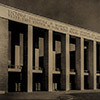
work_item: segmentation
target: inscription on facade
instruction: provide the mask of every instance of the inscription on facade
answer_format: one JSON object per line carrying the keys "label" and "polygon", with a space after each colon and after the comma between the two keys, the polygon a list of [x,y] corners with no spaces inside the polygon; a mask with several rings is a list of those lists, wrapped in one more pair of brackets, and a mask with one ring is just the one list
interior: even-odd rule
{"label": "inscription on facade", "polygon": [[96,37],[96,35],[94,33],[90,32],[83,31],[80,29],[70,28],[69,31],[70,34],[80,37],[88,38],[95,39]]}
{"label": "inscription on facade", "polygon": [[34,26],[35,25],[41,27],[43,27],[47,29],[52,29],[52,30],[60,32],[69,34],[74,35],[80,37],[89,38],[90,39],[91,37],[92,40],[97,39],[95,40],[100,40],[100,34],[97,34],[96,32],[96,34],[89,31],[88,33],[88,31],[84,31],[82,28],[82,30],[73,26],[68,26],[66,23],[66,25],[62,23],[56,21],[50,20],[52,19],[47,19],[43,17],[41,17],[37,15],[33,15],[26,13],[25,13],[15,10],[8,9],[8,15],[9,19],[17,21],[22,22],[33,25]]}
{"label": "inscription on facade", "polygon": [[78,30],[74,28],[70,28],[69,33],[71,33],[79,36],[80,35],[79,30]]}
{"label": "inscription on facade", "polygon": [[8,17],[12,19],[13,19],[24,22],[29,23],[33,25],[37,25],[49,28],[57,29],[55,30],[67,32],[68,31],[68,27],[62,25],[49,21],[45,20],[42,18],[37,17],[36,15],[34,16],[24,14],[17,11],[8,10]]}

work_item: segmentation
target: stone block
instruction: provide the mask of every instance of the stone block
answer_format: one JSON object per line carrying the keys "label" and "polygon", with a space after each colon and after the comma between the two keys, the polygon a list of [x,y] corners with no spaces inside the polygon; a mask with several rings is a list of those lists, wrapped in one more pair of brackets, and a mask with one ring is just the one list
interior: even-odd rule
{"label": "stone block", "polygon": [[35,48],[35,69],[38,70],[39,68],[39,49]]}
{"label": "stone block", "polygon": [[17,66],[20,66],[20,46],[16,45],[15,46],[15,68],[17,68]]}
{"label": "stone block", "polygon": [[56,53],[61,53],[61,41],[55,41],[55,49]]}
{"label": "stone block", "polygon": [[20,37],[20,65],[23,66],[23,34],[21,32]]}
{"label": "stone block", "polygon": [[39,56],[44,56],[44,38],[39,37]]}

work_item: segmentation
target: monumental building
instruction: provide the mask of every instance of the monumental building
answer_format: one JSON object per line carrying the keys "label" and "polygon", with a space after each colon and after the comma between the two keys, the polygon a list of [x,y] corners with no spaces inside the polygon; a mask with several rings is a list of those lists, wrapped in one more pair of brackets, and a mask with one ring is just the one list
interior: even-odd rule
{"label": "monumental building", "polygon": [[93,90],[100,89],[100,34],[95,32],[74,26],[70,25],[57,21],[40,16],[23,11],[18,9],[0,4],[0,93],[11,92],[23,92],[46,91],[58,91],[81,90],[87,90],[91,89]]}

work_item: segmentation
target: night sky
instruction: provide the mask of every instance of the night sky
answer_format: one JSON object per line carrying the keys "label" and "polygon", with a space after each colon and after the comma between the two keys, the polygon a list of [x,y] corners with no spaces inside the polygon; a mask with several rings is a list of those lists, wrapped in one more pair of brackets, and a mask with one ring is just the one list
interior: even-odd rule
{"label": "night sky", "polygon": [[81,27],[92,30],[98,32],[100,32],[100,0],[0,0],[0,2],[17,8],[31,12],[35,14],[41,15],[46,17],[60,21],[73,25]]}

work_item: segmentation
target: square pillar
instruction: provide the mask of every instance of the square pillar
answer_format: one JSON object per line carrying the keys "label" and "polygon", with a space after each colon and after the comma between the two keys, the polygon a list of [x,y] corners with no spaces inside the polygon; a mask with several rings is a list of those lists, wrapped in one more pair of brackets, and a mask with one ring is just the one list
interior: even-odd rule
{"label": "square pillar", "polygon": [[97,66],[96,68],[97,64],[97,59],[96,54],[97,56],[96,52],[97,54],[96,45],[96,41],[93,41],[93,89],[97,89],[97,84],[96,80],[97,80],[96,72]]}
{"label": "square pillar", "polygon": [[1,18],[0,19],[0,93],[4,93],[8,91],[8,20]]}
{"label": "square pillar", "polygon": [[66,50],[66,89],[67,91],[70,90],[70,52],[69,47],[70,41],[69,34],[66,34],[66,46],[65,44]]}
{"label": "square pillar", "polygon": [[32,87],[33,80],[33,76],[32,78],[33,74],[32,76],[32,70],[33,66],[32,68],[33,64],[33,59],[32,61],[33,57],[33,27],[30,25],[28,25],[28,59],[27,72],[27,92],[32,92],[33,85]]}
{"label": "square pillar", "polygon": [[53,78],[52,71],[53,67],[52,69],[53,65],[52,67],[53,61],[52,60],[53,56],[52,51],[53,53],[53,31],[51,30],[49,30],[48,37],[48,50],[49,48],[48,53],[48,91],[52,91],[53,83]]}
{"label": "square pillar", "polygon": [[62,90],[66,90],[66,91],[70,90],[70,84],[69,86],[70,80],[70,72],[69,74],[70,68],[70,63],[69,58],[70,60],[69,47],[69,34],[66,34],[66,36],[62,36],[61,39],[61,88]]}
{"label": "square pillar", "polygon": [[76,73],[77,71],[76,78],[76,88],[82,90],[84,90],[84,39],[82,38],[78,39],[80,38],[76,38]]}
{"label": "square pillar", "polygon": [[49,30],[48,33],[45,33],[44,44],[44,51],[45,49],[44,54],[44,65],[45,69],[44,72],[45,76],[44,74],[45,81],[44,79],[45,84],[44,88],[46,89],[44,90],[51,91],[52,91],[53,83],[53,77],[52,73],[53,67],[53,31],[51,30]]}

